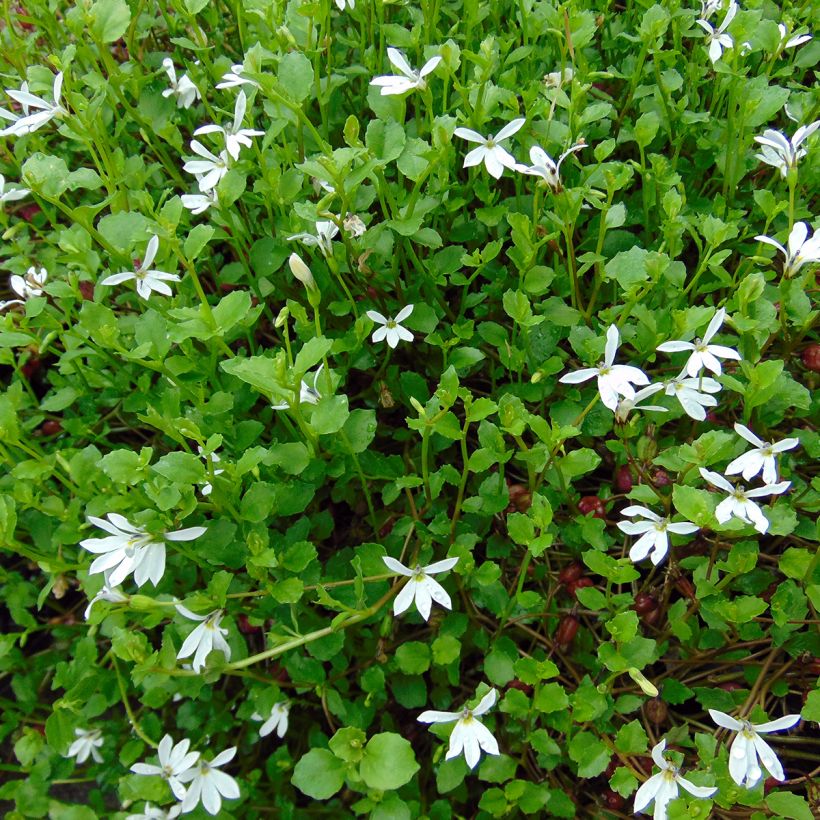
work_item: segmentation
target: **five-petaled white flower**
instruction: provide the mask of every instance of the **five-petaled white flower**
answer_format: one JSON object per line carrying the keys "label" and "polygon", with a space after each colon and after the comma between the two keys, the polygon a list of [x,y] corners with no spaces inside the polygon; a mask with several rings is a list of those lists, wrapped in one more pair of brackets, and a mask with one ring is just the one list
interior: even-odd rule
{"label": "five-petaled white flower", "polygon": [[692,351],[685,368],[691,378],[697,376],[704,367],[718,376],[721,372],[720,358],[727,359],[740,360],[740,355],[733,349],[725,346],[710,344],[711,340],[719,330],[725,319],[726,313],[725,308],[720,308],[712,318],[702,339],[696,338],[693,342],[679,341],[666,342],[658,346],[657,350],[667,352]]}
{"label": "five-petaled white flower", "polygon": [[[56,117],[67,114],[66,110],[60,103],[61,92],[63,81],[63,73],[59,72],[55,77],[52,90],[53,102],[50,103],[28,91],[27,84],[23,84],[20,89],[6,89],[6,93],[23,107],[23,116],[4,111],[3,117],[12,120],[12,124],[0,132],[0,136],[10,135],[20,136],[34,132]],[[30,109],[35,109],[35,113],[30,113]]]}
{"label": "five-petaled white flower", "polygon": [[157,536],[150,534],[131,524],[120,514],[108,513],[107,520],[89,516],[89,522],[111,534],[104,538],[89,538],[80,542],[81,547],[99,556],[92,562],[89,570],[91,574],[104,572],[108,588],[118,586],[132,572],[136,583],[139,588],[149,579],[156,586],[164,575],[166,552],[164,541],[192,541],[206,532],[205,527],[193,527]]}
{"label": "five-petaled white flower", "polygon": [[396,348],[400,340],[412,342],[414,337],[412,333],[400,324],[410,316],[414,308],[412,304],[401,309],[395,318],[390,317],[386,318],[378,312],[373,310],[368,310],[366,314],[368,318],[380,325],[372,334],[371,341],[375,343],[385,340],[391,348]]}
{"label": "five-petaled white flower", "polygon": [[615,412],[617,408],[619,394],[634,401],[637,395],[632,385],[648,385],[649,379],[639,368],[627,365],[615,365],[614,361],[620,341],[619,330],[614,324],[607,329],[604,360],[593,368],[586,368],[567,374],[560,378],[560,383],[578,384],[597,376],[597,384],[602,402],[607,408]]}
{"label": "five-petaled white flower", "polygon": [[732,778],[736,783],[749,789],[754,788],[761,778],[763,773],[758,761],[758,756],[762,765],[775,780],[782,781],[786,779],[783,768],[775,752],[760,736],[760,734],[785,730],[797,724],[802,717],[798,714],[788,715],[770,722],[755,725],[746,720],[738,720],[721,711],[709,709],[709,714],[717,725],[738,732],[730,746],[729,759],[729,771]]}
{"label": "five-petaled white flower", "polygon": [[214,816],[218,814],[221,808],[221,798],[235,799],[240,797],[240,789],[235,779],[229,775],[219,770],[219,767],[231,761],[236,754],[236,746],[219,753],[211,762],[200,759],[198,766],[180,775],[180,779],[184,782],[190,782],[182,803],[182,812],[187,813],[193,810],[201,800],[203,806],[208,813]]}
{"label": "five-petaled white flower", "polygon": [[198,215],[207,211],[211,206],[218,205],[218,198],[217,189],[214,187],[205,193],[195,194],[183,194],[181,197],[182,204],[186,209],[190,210],[193,215]]}
{"label": "five-petaled white flower", "polygon": [[225,139],[225,147],[227,152],[234,160],[238,160],[242,146],[252,147],[252,137],[264,135],[264,131],[255,130],[242,127],[247,107],[247,99],[244,90],[240,90],[236,98],[233,123],[227,127],[214,124],[208,124],[199,128],[194,131],[194,137],[212,133],[222,133]]}
{"label": "five-petaled white flower", "polygon": [[0,311],[13,304],[24,304],[28,299],[43,295],[43,288],[48,278],[48,274],[45,268],[40,267],[39,271],[33,266],[28,269],[24,276],[14,274],[9,277],[9,284],[13,291],[22,298],[0,302]]}
{"label": "five-petaled white flower", "polygon": [[713,407],[717,405],[717,401],[712,394],[720,392],[721,386],[718,382],[710,377],[688,377],[685,369],[678,376],[663,383],[665,394],[677,398],[685,412],[692,418],[702,421],[707,417],[705,407]]}
{"label": "five-petaled white flower", "polygon": [[387,75],[375,77],[370,84],[380,87],[382,96],[391,95],[398,95],[414,89],[424,90],[427,85],[425,77],[436,69],[442,58],[439,54],[428,60],[420,70],[416,71],[411,67],[402,53],[396,49],[389,47],[386,52],[390,62],[402,75]]}
{"label": "five-petaled white flower", "polygon": [[664,389],[664,384],[660,383],[651,384],[637,391],[632,399],[619,396],[615,412],[616,421],[622,424],[626,423],[631,412],[635,410],[663,412],[668,412],[667,408],[656,405],[644,405],[639,403],[647,398]]}
{"label": "five-petaled white flower", "polygon": [[167,74],[171,87],[162,91],[162,96],[166,98],[172,96],[176,96],[177,107],[187,109],[191,107],[197,99],[201,98],[199,90],[185,73],[177,80],[176,70],[172,59],[167,57],[163,60],[162,65]]}
{"label": "five-petaled white flower", "polygon": [[444,712],[432,710],[424,711],[417,720],[424,723],[444,723],[457,722],[450,736],[450,744],[445,759],[449,760],[463,753],[469,769],[474,769],[480,758],[482,748],[489,755],[500,755],[498,743],[490,731],[477,718],[487,712],[496,703],[497,693],[496,689],[490,689],[474,709],[465,708],[458,712]]}
{"label": "five-petaled white flower", "polygon": [[125,595],[122,591],[105,583],[101,590],[97,592],[95,596],[90,601],[84,613],[85,620],[88,620],[92,608],[94,604],[100,601],[116,603],[123,603],[129,601],[129,596]]}
{"label": "five-petaled white flower", "polygon": [[195,175],[201,192],[206,193],[215,187],[223,177],[227,174],[229,166],[229,156],[226,150],[221,151],[218,156],[212,153],[196,139],[190,142],[191,150],[202,159],[189,159],[183,166],[184,170]]}
{"label": "five-petaled white flower", "polygon": [[383,556],[383,561],[390,570],[410,579],[399,592],[394,602],[394,615],[398,616],[407,610],[414,601],[417,609],[425,621],[429,620],[433,601],[448,609],[452,609],[452,602],[448,594],[441,585],[429,576],[453,569],[459,558],[448,558],[424,567],[417,565],[412,569],[405,566],[397,560],[388,556]]}
{"label": "five-petaled white flower", "polygon": [[724,471],[726,475],[732,475],[741,474],[746,482],[762,471],[762,478],[765,484],[773,484],[777,479],[776,454],[795,448],[799,445],[799,438],[787,438],[776,443],[766,442],[762,440],[747,427],[739,423],[734,423],[734,429],[739,435],[755,447],[733,460]]}
{"label": "five-petaled white flower", "polygon": [[14,188],[7,190],[5,189],[6,182],[5,177],[0,173],[0,204],[21,199],[29,194],[30,190],[26,188]]}
{"label": "five-petaled white flower", "polygon": [[487,170],[494,178],[498,179],[502,176],[504,168],[515,169],[516,165],[515,158],[499,143],[509,138],[519,131],[526,122],[526,118],[516,118],[505,126],[495,135],[490,135],[486,137],[472,129],[461,127],[455,129],[454,134],[470,142],[479,143],[479,147],[472,150],[465,156],[463,168],[475,166],[483,162]]}
{"label": "five-petaled white flower", "polygon": [[[318,391],[318,379],[325,364],[321,364],[313,374],[306,373],[300,384],[299,403],[315,405],[322,398],[322,394]],[[294,406],[291,402],[286,401],[271,405],[272,409],[277,410],[288,410]]]}
{"label": "five-petaled white flower", "polygon": [[101,285],[115,285],[132,279],[136,281],[136,290],[140,297],[147,300],[154,291],[166,296],[173,296],[172,290],[165,282],[170,281],[178,282],[181,278],[176,274],[169,273],[149,268],[156,256],[159,246],[158,236],[153,235],[147,245],[145,257],[141,262],[137,263],[134,271],[126,271],[111,275],[102,280]]}
{"label": "five-petaled white flower", "polygon": [[622,509],[622,514],[629,517],[638,516],[649,520],[643,521],[626,521],[618,522],[617,526],[623,532],[630,535],[642,535],[633,545],[629,552],[630,559],[634,562],[642,560],[652,551],[650,557],[653,564],[658,566],[666,556],[669,548],[668,533],[684,535],[696,532],[700,527],[688,521],[671,523],[668,516],[663,518],[650,510],[640,506],[632,505]]}
{"label": "five-petaled white flower", "polygon": [[692,783],[681,775],[679,768],[664,758],[663,753],[666,746],[665,738],[652,748],[652,759],[661,770],[649,778],[636,792],[634,803],[634,813],[643,812],[654,799],[655,803],[653,816],[654,820],[667,820],[667,803],[678,797],[679,785],[695,797],[704,799],[710,797],[717,791],[717,787],[701,787]]}
{"label": "five-petaled white flower", "polygon": [[129,814],[125,820],[175,820],[181,812],[181,805],[177,804],[166,810],[160,807],[153,807],[150,803],[146,803],[141,813],[135,814]]}
{"label": "five-petaled white flower", "polygon": [[299,240],[305,245],[309,247],[318,247],[324,257],[332,256],[333,251],[332,244],[333,238],[338,234],[339,230],[338,226],[333,221],[325,220],[319,220],[315,222],[316,230],[316,234],[311,234],[306,232],[300,233],[287,237],[287,241]]}
{"label": "five-petaled white flower", "polygon": [[812,38],[811,34],[806,33],[797,35],[790,36],[789,30],[783,23],[779,23],[778,26],[780,37],[779,52],[789,48],[793,48],[811,40]]}
{"label": "five-petaled white flower", "polygon": [[545,74],[543,78],[544,85],[549,88],[559,88],[568,83],[573,79],[575,73],[573,68],[569,66],[561,70]]}
{"label": "five-petaled white flower", "polygon": [[815,231],[810,239],[808,238],[809,228],[805,222],[796,222],[792,228],[788,240],[788,250],[776,240],[763,235],[755,236],[756,240],[773,246],[782,252],[785,257],[783,272],[786,277],[796,272],[806,263],[820,262],[820,231]]}
{"label": "five-petaled white flower", "polygon": [[790,140],[782,133],[773,129],[766,129],[762,136],[758,136],[753,139],[763,146],[756,158],[765,163],[779,169],[782,177],[787,177],[789,171],[796,168],[800,159],[806,155],[807,149],[801,145],[820,127],[820,119],[808,125],[799,127]]}
{"label": "five-petaled white flower", "polygon": [[176,609],[185,617],[201,623],[187,636],[177,655],[177,659],[183,659],[194,655],[192,666],[194,672],[199,673],[205,665],[208,656],[213,649],[223,652],[226,662],[230,660],[231,650],[224,636],[228,635],[228,629],[220,627],[220,623],[225,614],[223,610],[215,610],[206,615],[196,615],[181,604],[177,604]]}
{"label": "five-petaled white flower", "polygon": [[132,765],[131,771],[139,775],[152,776],[158,776],[167,781],[174,795],[178,800],[182,800],[186,795],[186,789],[182,777],[189,773],[200,757],[200,752],[189,752],[190,740],[186,738],[175,745],[170,734],[166,734],[159,743],[157,751],[159,761],[159,765],[139,763]]}
{"label": "five-petaled white flower", "polygon": [[553,190],[558,191],[562,189],[560,177],[560,166],[568,156],[586,147],[585,141],[580,141],[561,154],[556,163],[540,146],[533,146],[530,150],[531,167],[524,164],[516,164],[514,169],[518,172],[541,177]]}
{"label": "five-petaled white flower", "polygon": [[716,30],[708,21],[702,19],[696,20],[697,24],[703,28],[707,35],[709,56],[712,63],[716,63],[721,57],[724,49],[731,49],[734,44],[732,37],[726,33],[726,30],[734,18],[738,10],[737,3],[733,0],[730,4],[722,22]]}
{"label": "five-petaled white flower", "polygon": [[252,714],[251,719],[259,721],[265,721],[259,730],[260,737],[264,737],[275,731],[279,739],[283,738],[288,728],[289,711],[290,707],[288,701],[282,701],[273,705],[269,716],[266,721],[259,713]]}
{"label": "five-petaled white flower", "polygon": [[259,83],[243,75],[244,67],[242,63],[232,65],[230,71],[226,72],[222,77],[222,81],[215,86],[218,89],[223,89],[236,87],[240,87],[246,85],[260,89]]}
{"label": "five-petaled white flower", "polygon": [[91,756],[96,763],[102,762],[102,758],[97,749],[103,745],[102,733],[100,729],[92,730],[87,730],[75,728],[74,732],[77,738],[70,745],[66,757],[75,757],[78,763],[82,764]]}
{"label": "five-petaled white flower", "polygon": [[769,527],[769,522],[763,514],[760,508],[751,499],[784,493],[789,487],[792,482],[786,481],[775,484],[767,484],[763,487],[747,490],[741,485],[733,486],[726,478],[719,474],[701,467],[699,471],[702,477],[711,484],[727,493],[727,498],[720,502],[715,511],[716,520],[721,524],[725,523],[733,516],[753,525],[758,532],[765,533]]}

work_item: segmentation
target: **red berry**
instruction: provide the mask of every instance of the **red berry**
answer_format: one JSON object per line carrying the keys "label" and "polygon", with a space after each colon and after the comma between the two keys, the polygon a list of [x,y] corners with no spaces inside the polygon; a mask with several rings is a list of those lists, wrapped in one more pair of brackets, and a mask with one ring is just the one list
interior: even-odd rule
{"label": "red berry", "polygon": [[732,681],[728,681],[717,685],[725,691],[735,691],[744,688],[739,683]]}
{"label": "red berry", "polygon": [[573,641],[580,625],[578,619],[571,615],[567,615],[561,621],[555,634],[555,643],[561,648],[567,648]]}
{"label": "red berry", "polygon": [[658,697],[654,697],[647,701],[644,707],[646,714],[650,721],[658,725],[665,723],[668,717],[668,705]]}
{"label": "red berry", "polygon": [[243,634],[252,634],[261,630],[261,628],[251,624],[247,615],[240,613],[237,618],[238,627]]}
{"label": "red berry", "polygon": [[578,580],[584,572],[584,566],[579,562],[575,561],[562,569],[558,577],[559,582],[563,584]]}
{"label": "red berry", "polygon": [[611,789],[605,789],[603,793],[603,802],[606,807],[613,810],[619,810],[624,806],[625,800],[621,795]]}
{"label": "red berry", "polygon": [[616,472],[614,482],[614,486],[617,492],[626,494],[632,490],[633,484],[633,478],[631,470],[628,465],[622,465]]}
{"label": "red berry", "polygon": [[594,582],[591,578],[584,576],[566,584],[566,591],[571,597],[575,597],[578,589],[590,587],[594,586]]}
{"label": "red berry", "polygon": [[516,689],[530,696],[533,692],[533,686],[524,683],[516,678],[508,683],[507,687],[509,688]]}
{"label": "red berry", "polygon": [[652,478],[653,484],[657,487],[669,486],[672,482],[667,472],[662,469],[656,469],[652,474]]}
{"label": "red berry", "polygon": [[806,368],[814,372],[820,372],[820,344],[814,343],[807,346],[803,351],[801,355],[802,362]]}
{"label": "red berry", "polygon": [[641,615],[656,610],[658,606],[658,602],[652,595],[645,593],[640,593],[635,597],[635,601],[632,608],[637,613]]}
{"label": "red berry", "polygon": [[40,370],[41,364],[41,360],[37,355],[32,355],[27,360],[20,368],[21,373],[28,381]]}
{"label": "red berry", "polygon": [[87,280],[83,280],[78,283],[78,287],[80,291],[82,298],[87,301],[93,301],[94,295],[94,286],[92,282]]}
{"label": "red berry", "polygon": [[584,515],[592,515],[597,518],[605,519],[605,509],[603,500],[596,496],[583,496],[578,503],[578,510]]}
{"label": "red berry", "polygon": [[44,435],[55,435],[61,432],[63,428],[61,422],[58,420],[47,420],[42,425],[41,430]]}

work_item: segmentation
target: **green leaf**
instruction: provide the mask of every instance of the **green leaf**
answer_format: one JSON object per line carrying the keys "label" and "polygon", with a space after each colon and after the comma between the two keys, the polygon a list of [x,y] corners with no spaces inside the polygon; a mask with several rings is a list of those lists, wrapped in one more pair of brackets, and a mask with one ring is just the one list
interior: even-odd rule
{"label": "green leaf", "polygon": [[65,192],[69,184],[69,173],[67,163],[61,158],[36,152],[29,157],[23,165],[21,171],[21,179],[30,189],[48,198],[57,199]]}
{"label": "green leaf", "polygon": [[202,459],[192,454],[181,452],[174,452],[164,456],[155,463],[152,468],[155,472],[171,481],[180,483],[195,484],[205,480],[205,465]]}
{"label": "green leaf", "polygon": [[220,331],[224,335],[246,317],[252,306],[251,297],[247,291],[235,291],[222,298],[212,310],[215,321]]}
{"label": "green leaf", "polygon": [[815,816],[811,808],[805,799],[799,795],[785,791],[773,791],[766,799],[766,806],[774,813],[790,820],[812,820]]}
{"label": "green leaf", "polygon": [[275,359],[262,356],[254,356],[246,359],[236,358],[220,362],[220,367],[226,372],[251,385],[261,392],[267,395],[271,393],[273,386],[280,384],[279,379],[282,372],[278,363]]}
{"label": "green leaf", "polygon": [[399,788],[410,781],[419,769],[411,744],[405,739],[394,733],[387,732],[373,736],[367,744],[359,769],[360,775],[369,788],[385,791]]}
{"label": "green leaf", "polygon": [[278,78],[280,84],[288,96],[293,100],[300,103],[306,99],[312,94],[314,87],[314,74],[312,62],[300,51],[291,51],[284,56],[279,63]]}
{"label": "green leaf", "polygon": [[367,128],[365,141],[368,148],[381,162],[385,164],[398,158],[404,149],[406,138],[404,127],[399,122],[392,122],[386,123],[381,120],[371,120]]}
{"label": "green leaf", "polygon": [[345,394],[321,398],[314,407],[310,423],[317,434],[330,434],[337,433],[345,424],[349,418],[348,403],[348,398]]}
{"label": "green leaf", "polygon": [[673,503],[676,509],[685,519],[702,527],[711,527],[714,523],[714,510],[717,504],[710,492],[683,485],[676,484],[673,489]]}
{"label": "green leaf", "polygon": [[649,743],[648,737],[641,724],[638,720],[634,720],[629,723],[621,727],[616,736],[615,741],[616,750],[626,754],[637,754],[645,752],[648,748]]}
{"label": "green leaf", "polygon": [[339,729],[329,741],[329,746],[334,755],[344,761],[354,763],[359,762],[363,756],[366,737],[365,733],[361,729],[349,727]]}
{"label": "green leaf", "polygon": [[332,340],[323,336],[321,337],[313,337],[306,342],[298,353],[294,363],[294,371],[298,374],[304,374],[320,362],[330,349],[332,345]]}
{"label": "green leaf", "polygon": [[625,293],[635,290],[648,279],[649,275],[647,268],[648,251],[635,245],[630,250],[617,253],[604,267],[604,279],[608,281],[615,279]]}
{"label": "green leaf", "polygon": [[431,653],[430,648],[426,644],[419,642],[411,641],[400,645],[396,650],[395,657],[396,662],[400,670],[404,673],[410,675],[417,675],[426,672],[430,665],[431,657]]}
{"label": "green leaf", "polygon": [[125,33],[130,25],[131,17],[130,9],[126,0],[96,0],[89,10],[89,17],[91,21],[91,32],[93,37],[103,43],[111,43],[121,38]]}
{"label": "green leaf", "polygon": [[330,751],[323,749],[312,749],[300,759],[296,765],[290,782],[303,793],[309,797],[319,800],[325,800],[331,797],[339,791],[344,783],[347,765]]}
{"label": "green leaf", "polygon": [[582,731],[573,737],[568,746],[569,757],[578,765],[578,776],[584,778],[596,777],[606,770],[611,757],[611,753],[607,746],[592,732]]}
{"label": "green leaf", "polygon": [[215,230],[211,225],[201,224],[192,228],[185,240],[183,249],[185,255],[190,262],[196,260],[204,248],[214,235]]}

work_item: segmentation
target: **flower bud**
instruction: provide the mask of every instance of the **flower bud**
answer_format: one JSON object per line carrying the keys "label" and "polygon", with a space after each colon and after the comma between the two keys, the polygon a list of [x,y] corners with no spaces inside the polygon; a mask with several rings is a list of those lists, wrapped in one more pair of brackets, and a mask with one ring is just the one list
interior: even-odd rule
{"label": "flower bud", "polygon": [[318,289],[315,281],[309,268],[296,253],[292,253],[289,258],[289,265],[294,277],[303,283],[309,291]]}
{"label": "flower bud", "polygon": [[643,675],[641,671],[634,667],[631,667],[627,670],[629,675],[639,686],[643,692],[651,697],[657,697],[659,693],[657,688]]}

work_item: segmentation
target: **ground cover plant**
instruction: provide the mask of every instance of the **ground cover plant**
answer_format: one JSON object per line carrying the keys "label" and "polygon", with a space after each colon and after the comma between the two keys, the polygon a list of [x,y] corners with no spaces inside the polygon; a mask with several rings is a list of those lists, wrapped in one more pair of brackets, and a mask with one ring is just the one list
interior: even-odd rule
{"label": "ground cover plant", "polygon": [[7,818],[414,817],[778,817],[811,820],[820,809],[820,686],[817,436],[817,183],[820,176],[817,10],[811,3],[721,2],[376,1],[370,0],[5,1],[0,19],[0,278],[4,291],[0,321],[0,546],[0,802]]}

